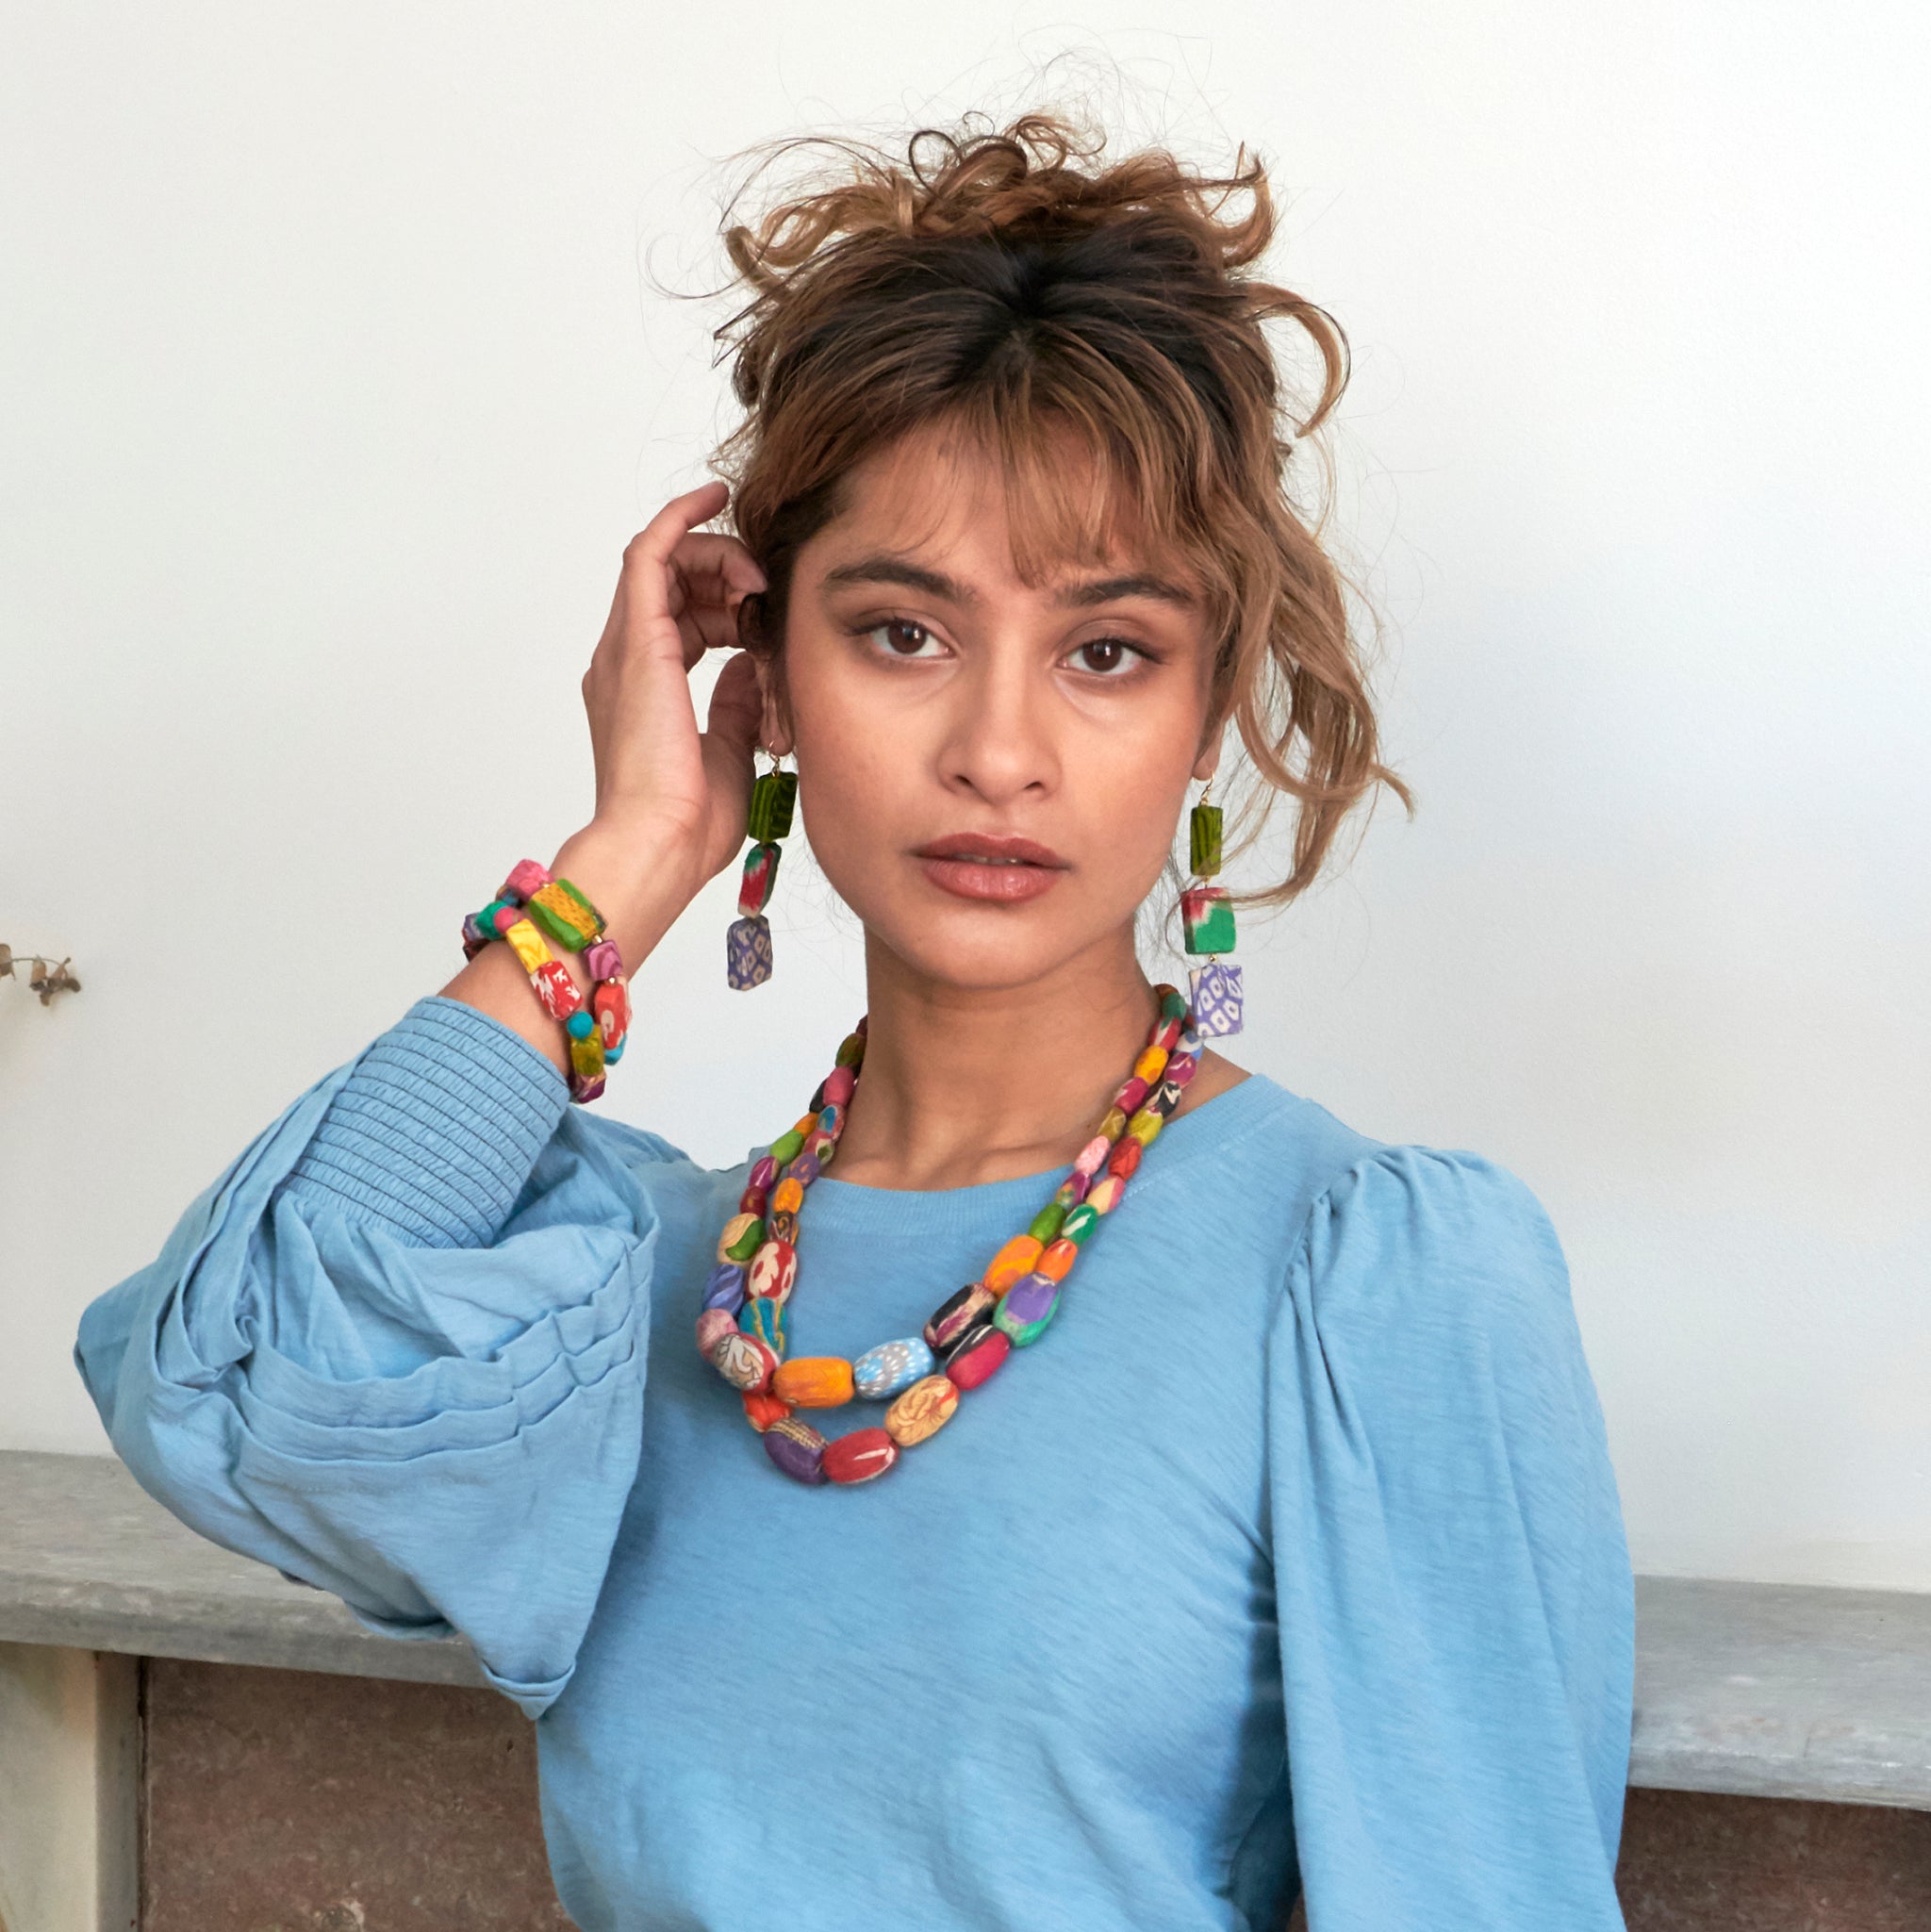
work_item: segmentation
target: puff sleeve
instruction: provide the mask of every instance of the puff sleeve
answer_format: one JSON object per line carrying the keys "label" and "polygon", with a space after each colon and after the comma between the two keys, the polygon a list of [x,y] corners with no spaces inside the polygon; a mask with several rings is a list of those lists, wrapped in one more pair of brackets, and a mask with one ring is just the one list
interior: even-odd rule
{"label": "puff sleeve", "polygon": [[184,1214],[155,1262],[95,1300],[83,1313],[74,1359],[117,1451],[147,1491],[206,1537],[338,1595],[364,1623],[393,1636],[465,1635],[492,1683],[536,1717],[569,1681],[637,1467],[655,1215],[640,1175],[675,1148],[569,1107],[563,1081],[512,1031],[460,1002],[434,998],[292,1104]]}
{"label": "puff sleeve", "polygon": [[1631,1738],[1634,1587],[1602,1414],[1580,1341],[1560,1247],[1539,1205],[1518,1181],[1473,1156],[1392,1148],[1361,1162],[1315,1201],[1270,1329],[1267,1362],[1268,1478],[1295,1840],[1311,1932],[1606,1932],[1625,1925],[1613,1884]]}

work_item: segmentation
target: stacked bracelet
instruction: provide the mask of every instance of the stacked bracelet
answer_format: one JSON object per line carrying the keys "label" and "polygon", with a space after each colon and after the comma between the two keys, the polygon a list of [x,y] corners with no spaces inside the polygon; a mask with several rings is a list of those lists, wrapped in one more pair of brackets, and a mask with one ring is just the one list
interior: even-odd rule
{"label": "stacked bracelet", "polygon": [[[503,938],[516,954],[547,1015],[563,1025],[568,1038],[570,1097],[580,1104],[593,1100],[603,1093],[606,1069],[621,1059],[630,1020],[630,1006],[620,953],[604,935],[604,921],[586,897],[566,879],[556,878],[534,860],[523,860],[511,872],[496,898],[480,912],[465,917],[462,930],[465,957],[472,960],[492,939]],[[568,950],[582,952],[593,983],[587,1003],[568,967],[552,953],[543,934],[545,931]]]}

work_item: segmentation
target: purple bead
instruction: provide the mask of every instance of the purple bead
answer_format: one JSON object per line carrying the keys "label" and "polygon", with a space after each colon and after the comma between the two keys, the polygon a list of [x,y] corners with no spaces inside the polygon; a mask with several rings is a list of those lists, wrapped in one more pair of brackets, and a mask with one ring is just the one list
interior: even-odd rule
{"label": "purple bead", "polygon": [[779,1173],[778,1164],[767,1153],[751,1165],[747,1177],[747,1187],[767,1192],[775,1185]]}
{"label": "purple bead", "polygon": [[1196,1030],[1200,1036],[1219,1036],[1238,1033],[1242,1029],[1244,1001],[1241,966],[1214,962],[1190,971],[1191,1005]]}
{"label": "purple bead", "polygon": [[720,1263],[713,1267],[708,1280],[702,1306],[707,1309],[719,1309],[734,1314],[744,1301],[747,1288],[747,1270],[743,1265],[734,1263]]}
{"label": "purple bead", "polygon": [[586,967],[593,980],[602,980],[622,976],[624,970],[621,956],[615,945],[606,939],[600,939],[589,947],[583,955]]}
{"label": "purple bead", "polygon": [[782,1169],[783,1177],[796,1179],[807,1186],[817,1179],[822,1168],[818,1157],[810,1151],[801,1152]]}
{"label": "purple bead", "polygon": [[1007,1291],[1002,1299],[1002,1305],[1015,1324],[1026,1325],[1038,1320],[1049,1313],[1060,1292],[1060,1283],[1035,1272],[1028,1275]]}
{"label": "purple bead", "polygon": [[727,930],[727,983],[733,990],[747,990],[764,983],[771,976],[773,959],[771,931],[767,920],[761,915],[751,915],[733,921]]}
{"label": "purple bead", "polygon": [[771,1425],[761,1437],[767,1455],[779,1469],[795,1479],[807,1484],[820,1484],[826,1481],[822,1467],[824,1439],[817,1430],[792,1417],[785,1417]]}

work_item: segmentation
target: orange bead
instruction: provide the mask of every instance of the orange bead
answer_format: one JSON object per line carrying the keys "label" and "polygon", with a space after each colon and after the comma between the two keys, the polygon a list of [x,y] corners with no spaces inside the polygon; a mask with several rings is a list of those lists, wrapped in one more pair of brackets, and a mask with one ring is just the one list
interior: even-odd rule
{"label": "orange bead", "polygon": [[1044,1249],[1035,1270],[1054,1281],[1063,1280],[1070,1270],[1079,1253],[1078,1244],[1063,1238],[1052,1242]]}
{"label": "orange bead", "polygon": [[798,1357],[780,1364],[770,1382],[771,1393],[796,1407],[837,1407],[853,1399],[854,1392],[852,1365],[846,1358],[827,1357]]}
{"label": "orange bead", "polygon": [[1145,1082],[1149,1089],[1157,1085],[1168,1057],[1164,1050],[1157,1047],[1149,1046],[1141,1054],[1134,1064],[1132,1071],[1134,1076]]}
{"label": "orange bead", "polygon": [[786,1177],[779,1181],[772,1194],[769,1205],[773,1212],[797,1214],[802,1206],[803,1190],[802,1183],[794,1177]]}
{"label": "orange bead", "polygon": [[985,1286],[998,1294],[1035,1268],[1043,1253],[1043,1244],[1028,1233],[1012,1237],[1001,1248],[988,1266],[982,1279]]}
{"label": "orange bead", "polygon": [[1114,1148],[1108,1163],[1108,1173],[1124,1179],[1129,1178],[1136,1171],[1144,1152],[1144,1146],[1138,1139],[1128,1135],[1122,1137]]}

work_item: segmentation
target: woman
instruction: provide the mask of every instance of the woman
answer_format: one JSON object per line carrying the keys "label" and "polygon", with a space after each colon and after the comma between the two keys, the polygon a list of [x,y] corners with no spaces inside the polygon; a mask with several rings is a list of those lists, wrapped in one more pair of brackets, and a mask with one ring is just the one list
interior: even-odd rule
{"label": "woman", "polygon": [[[552,864],[594,913],[530,869],[468,930],[470,964],[272,1126],[185,1217],[158,1260],[86,1312],[77,1360],[119,1450],[143,1483],[201,1532],[336,1593],[380,1630],[468,1636],[490,1678],[538,1722],[544,1824],[561,1899],[581,1927],[1027,1929],[1271,1927],[1301,1891],[1314,1932],[1588,1932],[1622,1924],[1612,1887],[1631,1713],[1631,1581],[1605,1434],[1554,1233],[1522,1185],[1474,1156],[1378,1144],[1213,1050],[1140,967],[1133,929],[1231,719],[1266,786],[1298,809],[1290,897],[1315,875],[1345,816],[1386,773],[1336,574],[1285,492],[1285,399],[1263,323],[1296,322],[1325,360],[1317,424],[1343,383],[1341,338],[1320,310],[1246,273],[1271,235],[1263,174],[1204,180],[1158,151],[1109,165],[1038,116],[1000,132],[925,139],[728,237],[754,299],[735,323],[735,537],[699,531],[728,501],[715,483],[671,502],[631,544],[585,687],[597,768],[596,814]],[[640,977],[633,1080],[681,1041],[646,962],[664,932],[744,844],[756,748],[793,758],[815,855],[865,927],[869,1012],[806,1114],[782,1135],[722,1173],[589,1108],[604,1044],[625,1045],[617,967]],[[771,854],[758,855],[731,945],[734,971],[756,981]],[[707,651],[736,643],[699,733],[686,676]],[[553,973],[528,945],[547,888],[563,927]],[[785,816],[767,778],[751,830],[775,844]]]}

